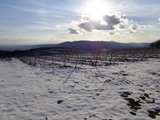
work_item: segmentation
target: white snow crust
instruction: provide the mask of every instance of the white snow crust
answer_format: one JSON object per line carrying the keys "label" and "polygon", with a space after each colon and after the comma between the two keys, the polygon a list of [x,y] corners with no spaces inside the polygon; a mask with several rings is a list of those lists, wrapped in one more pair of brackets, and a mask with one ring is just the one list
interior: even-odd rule
{"label": "white snow crust", "polygon": [[[0,120],[149,120],[153,119],[160,120],[160,59],[150,59],[146,61],[140,61],[133,63],[124,63],[117,65],[104,66],[98,67],[83,65],[78,65],[77,69],[73,70],[75,68],[60,68],[56,67],[52,68],[44,68],[36,66],[30,66],[26,64],[15,58],[10,61],[0,61]],[[135,103],[133,101],[134,99]]]}

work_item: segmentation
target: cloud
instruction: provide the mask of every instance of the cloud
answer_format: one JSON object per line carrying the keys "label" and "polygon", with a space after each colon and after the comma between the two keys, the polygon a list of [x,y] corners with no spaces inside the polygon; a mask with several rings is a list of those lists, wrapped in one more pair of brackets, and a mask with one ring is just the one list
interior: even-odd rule
{"label": "cloud", "polygon": [[80,34],[77,32],[78,31],[72,28],[68,28],[67,31],[69,34]]}
{"label": "cloud", "polygon": [[154,26],[150,25],[140,25],[139,28],[141,29],[152,28]]}
{"label": "cloud", "polygon": [[91,16],[88,14],[84,14],[83,16],[82,14],[81,21],[82,22],[78,23],[78,27],[88,32],[92,32],[94,30],[112,30],[116,28],[112,27],[120,22],[119,20],[114,17],[116,16],[110,16],[108,15],[102,16],[101,20],[92,20]]}
{"label": "cloud", "polygon": [[78,24],[78,27],[83,29],[88,32],[92,32],[94,30],[113,30],[114,28],[113,27],[106,24],[103,24],[99,21],[92,21],[88,22],[83,22]]}
{"label": "cloud", "polygon": [[159,23],[160,23],[160,16],[158,19]]}
{"label": "cloud", "polygon": [[114,28],[114,27],[106,24],[102,24],[101,21],[92,21],[91,23],[94,29],[99,30],[113,30]]}
{"label": "cloud", "polygon": [[[126,29],[127,25],[129,22],[129,21],[126,16],[127,15],[125,15],[120,12],[115,12],[111,14],[107,14],[103,16],[102,17],[100,20],[92,20],[91,16],[90,16],[87,14],[82,15],[81,20],[81,21],[82,22],[78,23],[78,27],[86,31],[87,32],[92,32],[94,30],[107,30],[122,29]],[[133,29],[135,29],[134,26]]]}
{"label": "cloud", "polygon": [[81,18],[81,21],[86,22],[92,21],[91,20],[91,16],[88,14],[83,14]]}
{"label": "cloud", "polygon": [[109,35],[114,35],[116,33],[113,31],[108,32]]}
{"label": "cloud", "polygon": [[[99,19],[99,20],[92,19],[90,15],[88,14],[86,14],[82,15],[80,22],[74,22],[74,25],[78,26],[79,31],[80,30],[83,30],[85,32],[102,31],[103,31],[111,35],[115,35],[117,32],[120,33],[133,33],[137,32],[141,29],[143,29],[144,28],[135,21],[131,20],[128,19],[126,15],[120,12],[113,12],[109,14],[106,14],[100,18]],[[75,28],[73,32],[74,33],[76,33],[77,29],[76,31],[77,28]],[[143,26],[148,28],[148,25],[143,25]]]}
{"label": "cloud", "polygon": [[128,33],[135,33],[139,27],[138,23],[135,22],[130,25],[129,26],[129,30],[130,32]]}
{"label": "cloud", "polygon": [[103,16],[103,20],[110,26],[114,26],[120,24],[121,25],[120,29],[122,26],[122,24],[124,28],[124,24],[128,24],[128,20],[129,21],[126,16],[127,15],[120,13],[122,12],[114,12],[109,15],[107,15]]}
{"label": "cloud", "polygon": [[106,15],[103,17],[103,19],[109,26],[113,26],[119,24],[120,22],[121,21],[117,18],[116,17],[115,15],[112,16]]}
{"label": "cloud", "polygon": [[91,32],[93,29],[93,27],[90,22],[83,22],[79,24],[78,23],[78,27],[83,29],[88,32]]}
{"label": "cloud", "polygon": [[125,29],[126,27],[126,25],[122,23],[119,24],[119,29]]}

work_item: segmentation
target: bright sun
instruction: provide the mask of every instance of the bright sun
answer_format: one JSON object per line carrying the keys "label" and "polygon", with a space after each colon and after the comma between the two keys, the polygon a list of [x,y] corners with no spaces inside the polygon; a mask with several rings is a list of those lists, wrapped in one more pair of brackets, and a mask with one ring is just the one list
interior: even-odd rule
{"label": "bright sun", "polygon": [[102,19],[102,15],[103,16],[107,13],[109,12],[110,8],[109,7],[104,0],[94,0],[90,1],[89,3],[87,3],[85,7],[85,12],[84,10],[85,14],[89,14],[90,15],[92,20],[98,20]]}

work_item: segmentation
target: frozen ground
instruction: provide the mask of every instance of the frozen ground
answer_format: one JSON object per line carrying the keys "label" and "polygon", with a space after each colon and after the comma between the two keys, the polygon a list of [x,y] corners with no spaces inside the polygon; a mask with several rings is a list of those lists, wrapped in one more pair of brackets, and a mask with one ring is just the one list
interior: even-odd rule
{"label": "frozen ground", "polygon": [[[147,61],[144,61],[132,63],[126,63],[118,65],[106,66],[102,67],[98,67],[99,73],[95,67],[88,66],[82,65],[80,70],[78,67],[69,78],[69,76],[73,70],[73,68],[62,68],[64,69],[56,68],[45,68],[35,67],[29,66],[14,58],[13,57],[12,61],[0,61],[0,120],[149,120],[153,119],[160,120],[160,59],[151,59]],[[64,81],[66,81],[64,85]]]}

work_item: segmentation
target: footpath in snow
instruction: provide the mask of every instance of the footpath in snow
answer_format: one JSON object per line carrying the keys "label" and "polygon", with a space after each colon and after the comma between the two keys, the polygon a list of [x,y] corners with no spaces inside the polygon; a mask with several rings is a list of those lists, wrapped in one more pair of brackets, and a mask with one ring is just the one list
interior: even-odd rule
{"label": "footpath in snow", "polygon": [[[21,62],[17,59],[13,58],[12,61],[0,61],[0,120],[149,120],[153,119],[160,120],[160,59],[151,59],[147,61],[144,61],[132,63],[125,63],[118,65],[98,67],[99,73],[95,67],[89,67],[84,65],[74,71],[72,75],[67,79],[73,70],[73,68],[43,68],[30,66]],[[63,84],[66,79],[68,80]]]}

